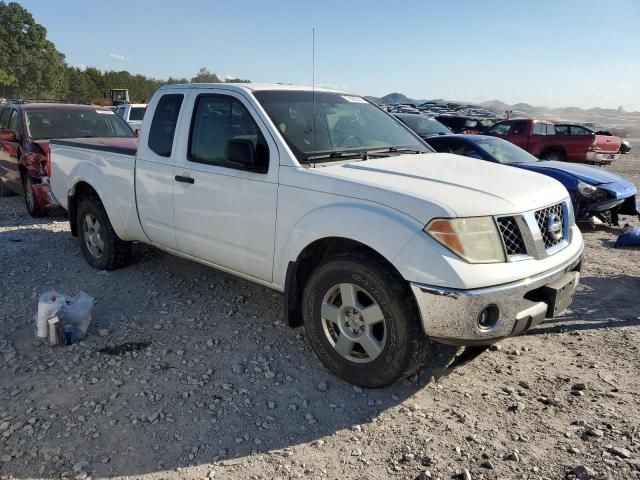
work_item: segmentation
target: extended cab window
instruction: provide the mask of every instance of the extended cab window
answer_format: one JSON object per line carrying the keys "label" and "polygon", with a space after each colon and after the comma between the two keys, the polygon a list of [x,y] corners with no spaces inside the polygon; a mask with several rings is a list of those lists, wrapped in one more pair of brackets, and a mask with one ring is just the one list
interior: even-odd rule
{"label": "extended cab window", "polygon": [[200,163],[238,169],[245,169],[243,165],[230,159],[229,151],[237,142],[246,143],[250,142],[254,157],[260,166],[259,172],[263,173],[267,171],[269,154],[266,140],[250,113],[241,102],[231,97],[223,95],[202,95],[196,101],[191,128],[189,146],[189,160]]}
{"label": "extended cab window", "polygon": [[555,129],[553,125],[545,123],[538,122],[534,123],[532,134],[537,135],[555,135]]}
{"label": "extended cab window", "polygon": [[569,127],[565,125],[555,125],[555,129],[556,135],[569,135]]}
{"label": "extended cab window", "polygon": [[183,94],[165,94],[160,99],[154,113],[149,134],[148,147],[158,155],[166,157],[171,157],[173,143],[178,117],[183,99]]}

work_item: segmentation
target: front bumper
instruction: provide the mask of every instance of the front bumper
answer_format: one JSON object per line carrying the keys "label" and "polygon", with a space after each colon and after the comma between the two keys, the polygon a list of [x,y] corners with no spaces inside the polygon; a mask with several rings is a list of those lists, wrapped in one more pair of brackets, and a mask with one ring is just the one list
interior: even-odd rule
{"label": "front bumper", "polygon": [[44,211],[56,210],[61,208],[60,204],[54,195],[51,188],[49,177],[42,177],[39,183],[32,183],[33,191],[40,209]]}
{"label": "front bumper", "polygon": [[[503,338],[523,333],[547,318],[559,315],[564,308],[570,304],[579,282],[579,273],[583,252],[583,247],[574,257],[562,264],[546,272],[508,284],[471,290],[452,289],[415,283],[410,284],[418,305],[425,333],[433,340],[454,345],[474,345],[491,344]],[[497,306],[497,316],[490,326],[480,324],[479,318],[488,306],[495,314]]]}
{"label": "front bumper", "polygon": [[604,164],[610,163],[618,159],[620,155],[619,153],[602,153],[591,151],[586,153],[585,161],[589,163]]}

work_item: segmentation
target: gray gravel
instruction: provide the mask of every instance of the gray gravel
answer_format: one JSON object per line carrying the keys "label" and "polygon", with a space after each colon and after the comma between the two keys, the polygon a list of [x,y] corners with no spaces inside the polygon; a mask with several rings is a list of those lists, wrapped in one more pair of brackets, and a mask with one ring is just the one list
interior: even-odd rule
{"label": "gray gravel", "polygon": [[[87,478],[91,477],[268,479],[272,478],[401,479],[587,478],[640,479],[640,249],[613,250],[617,229],[585,227],[586,255],[582,286],[572,309],[562,318],[546,322],[524,337],[509,339],[435,382],[429,369],[388,389],[372,391],[348,385],[324,371],[305,342],[303,330],[291,330],[284,324],[281,295],[191,262],[143,246],[134,264],[116,272],[97,272],[86,265],[63,217],[34,220],[27,216],[20,197],[0,198],[0,243],[2,279],[0,283],[0,478]],[[33,339],[37,297],[49,288],[67,292],[85,291],[97,299],[87,341],[68,347],[51,347]],[[634,144],[635,151],[610,168],[640,183],[640,142]],[[103,347],[123,347],[139,347],[115,356],[99,352]],[[453,352],[443,348],[438,350],[442,362]],[[622,219],[637,224],[637,218]]]}

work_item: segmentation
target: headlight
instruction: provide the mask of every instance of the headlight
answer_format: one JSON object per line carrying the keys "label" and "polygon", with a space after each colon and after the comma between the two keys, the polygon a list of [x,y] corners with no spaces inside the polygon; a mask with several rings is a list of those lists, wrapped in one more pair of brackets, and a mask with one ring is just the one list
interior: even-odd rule
{"label": "headlight", "polygon": [[579,180],[578,179],[577,184],[578,191],[584,196],[588,198],[594,198],[602,194],[601,189],[595,186]]}
{"label": "headlight", "polygon": [[459,256],[470,263],[493,263],[502,262],[506,260],[500,235],[492,217],[475,217],[471,218],[445,219],[434,219],[423,229],[432,237]]}

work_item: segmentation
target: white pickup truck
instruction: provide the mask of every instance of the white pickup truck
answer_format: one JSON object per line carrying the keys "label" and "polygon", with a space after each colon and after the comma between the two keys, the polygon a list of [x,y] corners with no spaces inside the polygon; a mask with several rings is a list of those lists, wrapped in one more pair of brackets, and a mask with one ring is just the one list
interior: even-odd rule
{"label": "white pickup truck", "polygon": [[144,116],[147,108],[147,104],[122,104],[115,108],[115,112],[123,118],[129,125],[134,131],[140,130],[142,126]]}
{"label": "white pickup truck", "polygon": [[139,140],[106,138],[51,141],[53,192],[69,213],[71,228],[88,263],[97,269],[113,269],[126,264],[132,242],[142,242],[219,269],[284,293],[285,313],[291,327],[304,326],[310,343],[322,363],[339,377],[365,387],[383,387],[417,370],[425,361],[430,339],[456,345],[485,345],[526,331],[548,317],[556,316],[570,304],[578,284],[584,242],[575,224],[569,195],[561,184],[546,176],[450,154],[435,153],[400,122],[361,96],[332,91],[280,85],[189,84],[160,87],[150,102]]}

